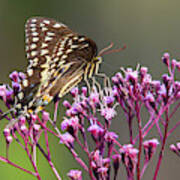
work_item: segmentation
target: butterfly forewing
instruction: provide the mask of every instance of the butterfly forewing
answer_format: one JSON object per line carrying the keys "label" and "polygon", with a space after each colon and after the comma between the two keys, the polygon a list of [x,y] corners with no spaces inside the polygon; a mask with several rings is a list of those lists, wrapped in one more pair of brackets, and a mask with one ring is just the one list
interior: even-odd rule
{"label": "butterfly forewing", "polygon": [[38,109],[37,111],[41,110],[42,106],[47,104],[50,101],[57,95],[60,97],[64,96],[68,91],[82,80],[87,64],[90,63],[93,57],[96,56],[97,48],[95,43],[90,39],[85,36],[79,35],[68,28],[67,26],[52,19],[46,18],[36,17],[28,20],[26,24],[26,52],[28,61],[28,65],[26,74],[26,78],[22,82],[22,89],[18,96],[18,100],[20,105],[26,110],[31,109]]}
{"label": "butterfly forewing", "polygon": [[[27,75],[29,78],[32,84],[35,82],[35,84],[41,80],[42,82],[42,78],[41,76],[42,70],[47,69],[49,68],[49,64],[53,57],[53,52],[55,49],[57,42],[61,39],[67,34],[70,34],[71,32],[64,24],[58,23],[53,20],[49,19],[39,18],[32,18],[27,21],[26,28],[26,51],[27,57],[29,64],[27,70]],[[27,86],[29,85],[24,84]]]}

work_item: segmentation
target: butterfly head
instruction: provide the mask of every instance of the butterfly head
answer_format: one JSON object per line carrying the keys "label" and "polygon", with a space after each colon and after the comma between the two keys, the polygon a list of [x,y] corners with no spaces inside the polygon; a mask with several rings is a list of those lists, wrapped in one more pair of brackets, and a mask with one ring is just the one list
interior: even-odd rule
{"label": "butterfly head", "polygon": [[95,70],[95,74],[98,74],[99,66],[102,62],[102,57],[101,56],[97,56],[93,58],[93,61],[95,65],[96,63],[95,67],[96,66]]}
{"label": "butterfly head", "polygon": [[92,61],[95,63],[101,63],[102,61],[102,57],[101,56],[98,56],[94,57]]}

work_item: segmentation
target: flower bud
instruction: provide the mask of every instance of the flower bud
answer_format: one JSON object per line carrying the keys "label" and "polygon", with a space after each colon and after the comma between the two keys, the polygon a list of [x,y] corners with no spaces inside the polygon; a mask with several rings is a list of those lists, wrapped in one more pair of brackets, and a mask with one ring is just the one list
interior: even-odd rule
{"label": "flower bud", "polygon": [[63,103],[63,106],[67,108],[68,109],[72,108],[71,107],[71,105],[66,99]]}
{"label": "flower bud", "polygon": [[115,173],[115,177],[116,177],[119,169],[121,159],[121,155],[120,154],[116,154],[112,156],[113,161],[113,165]]}
{"label": "flower bud", "polygon": [[19,75],[17,71],[13,71],[15,72],[12,72],[9,76],[12,81],[18,83],[19,79]]}
{"label": "flower bud", "polygon": [[71,180],[82,180],[82,172],[78,170],[70,170],[67,175],[70,179],[71,177]]}
{"label": "flower bud", "polygon": [[162,60],[168,67],[170,62],[170,57],[169,53],[164,53],[163,58],[162,56]]}
{"label": "flower bud", "polygon": [[144,141],[143,145],[144,147],[145,159],[148,161],[151,159],[154,154],[156,150],[157,146],[159,143],[157,139],[153,139],[145,141]]}
{"label": "flower bud", "polygon": [[71,94],[74,98],[75,97],[79,94],[79,91],[77,87],[76,87],[71,90]]}
{"label": "flower bud", "polygon": [[101,137],[102,137],[104,133],[104,129],[97,125],[98,124],[95,124],[91,125],[88,129],[88,130],[94,138],[96,140],[101,139]]}

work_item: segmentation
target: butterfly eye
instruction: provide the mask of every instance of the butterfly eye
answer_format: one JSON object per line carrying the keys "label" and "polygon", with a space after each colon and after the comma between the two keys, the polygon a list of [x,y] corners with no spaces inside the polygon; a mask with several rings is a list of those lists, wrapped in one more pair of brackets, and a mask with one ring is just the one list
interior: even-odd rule
{"label": "butterfly eye", "polygon": [[93,63],[101,63],[102,61],[102,57],[100,56],[98,56],[93,59]]}

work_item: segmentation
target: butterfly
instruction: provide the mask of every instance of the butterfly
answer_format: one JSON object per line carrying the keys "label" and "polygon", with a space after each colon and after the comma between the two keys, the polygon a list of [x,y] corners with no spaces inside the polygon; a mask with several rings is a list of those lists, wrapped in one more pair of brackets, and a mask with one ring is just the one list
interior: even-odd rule
{"label": "butterfly", "polygon": [[33,17],[28,20],[25,26],[26,44],[26,53],[28,61],[28,65],[25,74],[25,79],[22,80],[21,85],[21,89],[16,98],[16,106],[15,104],[16,114],[18,115],[26,113],[30,114],[32,113],[36,113],[42,110],[44,106],[45,106],[56,97],[61,98],[67,93],[75,86],[84,79],[85,80],[92,77],[94,73],[98,73],[99,65],[102,60],[100,56],[97,56],[97,47],[95,42],[89,38],[85,36],[74,32],[65,25],[54,20],[49,18],[37,17]]}
{"label": "butterfly", "polygon": [[25,77],[20,83],[20,90],[15,98],[14,108],[10,109],[10,111],[6,112],[2,117],[12,111],[14,111],[16,116],[25,115],[28,117],[31,114],[35,114],[44,109],[44,105],[45,106],[54,99],[63,97],[67,93],[75,86],[80,82],[84,80],[88,83],[87,79],[92,78],[94,74],[98,74],[99,65],[101,64],[102,60],[101,56],[113,52],[118,52],[125,48],[125,47],[118,49],[106,51],[114,45],[112,44],[102,50],[97,54],[97,46],[95,42],[91,39],[86,36],[76,33],[70,29],[64,24],[49,18],[37,17],[33,17],[28,20],[25,26],[26,44],[26,55],[28,60],[28,64],[27,69],[25,73]]}

